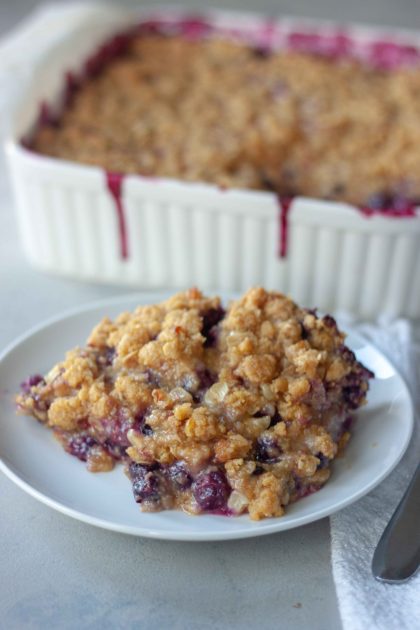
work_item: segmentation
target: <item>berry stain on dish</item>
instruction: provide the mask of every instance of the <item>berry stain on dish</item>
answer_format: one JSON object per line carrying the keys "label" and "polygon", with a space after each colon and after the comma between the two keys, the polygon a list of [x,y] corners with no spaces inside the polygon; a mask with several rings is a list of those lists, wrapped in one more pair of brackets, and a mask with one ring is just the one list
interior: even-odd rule
{"label": "berry stain on dish", "polygon": [[365,403],[371,374],[345,345],[345,337],[331,316],[318,316],[315,311],[302,308],[280,293],[254,288],[223,307],[219,297],[206,297],[195,287],[158,304],[137,307],[133,312],[124,312],[114,320],[104,317],[91,332],[85,347],[73,349],[45,375],[35,374],[24,381],[16,398],[18,413],[34,417],[52,431],[67,453],[86,463],[90,472],[106,472],[121,462],[131,483],[134,499],[144,512],[178,509],[190,514],[247,515],[254,520],[281,516],[290,504],[319,490],[328,480],[334,460],[341,454],[351,436],[351,417]]}

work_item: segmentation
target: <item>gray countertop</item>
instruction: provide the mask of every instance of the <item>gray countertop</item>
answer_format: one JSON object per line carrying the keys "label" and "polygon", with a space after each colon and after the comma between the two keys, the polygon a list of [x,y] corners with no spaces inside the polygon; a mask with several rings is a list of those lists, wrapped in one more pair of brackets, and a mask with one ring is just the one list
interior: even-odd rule
{"label": "gray countertop", "polygon": [[[329,524],[327,519],[290,531],[261,538],[221,543],[173,543],[136,538],[94,528],[57,513],[28,496],[0,474],[0,627],[8,630],[40,628],[102,628],[183,629],[269,628],[334,630],[341,627],[331,570]],[[3,159],[0,166],[0,348],[34,324],[65,309],[103,297],[126,293],[128,289],[82,284],[43,275],[31,269],[24,259],[18,240]],[[342,3],[331,0],[306,0],[282,1],[266,0],[259,2],[221,2],[217,4],[240,9],[253,8],[299,15],[407,26],[419,25],[420,7],[418,0],[377,0]],[[0,5],[0,32],[4,33],[38,3],[32,0],[15,0]],[[204,6],[204,1],[183,3],[188,6]]]}

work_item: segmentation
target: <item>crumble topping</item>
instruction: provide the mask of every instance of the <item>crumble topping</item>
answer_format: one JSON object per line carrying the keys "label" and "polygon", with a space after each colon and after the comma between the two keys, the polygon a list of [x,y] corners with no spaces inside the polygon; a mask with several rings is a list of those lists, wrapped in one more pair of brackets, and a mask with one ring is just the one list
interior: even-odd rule
{"label": "crumble topping", "polygon": [[408,199],[420,198],[420,97],[420,70],[418,64],[385,70],[344,56],[334,58],[294,50],[264,51],[217,36],[193,40],[180,35],[164,35],[140,33],[131,39],[124,54],[112,59],[95,75],[84,81],[58,119],[39,128],[32,145],[36,151],[48,155],[100,166],[111,172],[130,173],[214,183],[222,186],[274,190],[283,197],[298,195],[341,200],[376,209],[404,205]]}
{"label": "crumble topping", "polygon": [[105,317],[93,330],[85,347],[74,349],[44,377],[35,374],[22,384],[22,393],[16,397],[18,412],[32,415],[51,429],[67,451],[86,463],[92,472],[110,470],[118,460],[122,460],[133,487],[134,498],[146,512],[177,507],[193,514],[204,512],[235,514],[248,512],[252,520],[281,515],[288,504],[321,488],[329,477],[331,464],[349,438],[350,413],[365,403],[369,378],[374,375],[357,361],[353,352],[344,345],[344,336],[331,316],[318,317],[315,311],[303,310],[282,294],[254,287],[224,309],[218,297],[207,298],[195,287],[154,306],[140,306],[131,313],[123,313],[113,321]]}

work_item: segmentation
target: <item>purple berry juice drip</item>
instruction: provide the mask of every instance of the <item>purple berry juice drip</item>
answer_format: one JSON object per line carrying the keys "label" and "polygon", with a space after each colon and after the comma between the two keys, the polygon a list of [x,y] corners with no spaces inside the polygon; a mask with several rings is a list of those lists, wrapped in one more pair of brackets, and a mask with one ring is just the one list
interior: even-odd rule
{"label": "purple berry juice drip", "polygon": [[280,211],[279,216],[279,254],[280,258],[286,258],[287,254],[288,244],[288,221],[289,213],[293,199],[289,197],[287,198],[281,198],[279,195],[278,199]]}
{"label": "purple berry juice drip", "polygon": [[124,176],[123,174],[106,171],[106,182],[107,188],[113,199],[117,216],[119,232],[121,258],[124,260],[128,260],[128,239],[124,205],[122,197],[122,187]]}
{"label": "purple berry juice drip", "polygon": [[102,45],[86,60],[84,68],[84,75],[88,78],[92,78],[99,75],[110,61],[124,54],[127,50],[133,36],[132,30],[125,33],[118,34],[113,37]]}

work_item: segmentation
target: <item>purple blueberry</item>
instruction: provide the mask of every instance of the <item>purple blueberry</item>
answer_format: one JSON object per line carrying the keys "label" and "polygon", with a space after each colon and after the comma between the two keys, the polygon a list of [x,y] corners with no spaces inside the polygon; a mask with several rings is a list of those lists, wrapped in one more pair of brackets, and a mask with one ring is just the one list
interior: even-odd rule
{"label": "purple blueberry", "polygon": [[201,333],[205,338],[204,347],[210,347],[214,346],[217,341],[218,331],[217,327],[218,323],[222,320],[225,315],[225,311],[221,306],[216,308],[212,308],[203,313],[202,318],[203,321]]}
{"label": "purple blueberry", "polygon": [[327,468],[331,460],[322,453],[320,452],[316,454],[316,456],[320,461],[320,462],[317,467],[317,470]]}
{"label": "purple blueberry", "polygon": [[383,210],[387,209],[392,208],[394,203],[394,199],[392,195],[388,193],[384,192],[378,192],[373,194],[368,198],[367,203],[367,207],[374,210]]}
{"label": "purple blueberry", "polygon": [[252,50],[253,55],[258,59],[265,59],[271,56],[272,52],[268,46],[255,46]]}
{"label": "purple blueberry", "polygon": [[78,434],[69,439],[66,450],[72,455],[76,457],[82,461],[87,461],[88,456],[89,452],[92,448],[98,444],[95,439],[91,436],[87,434]]}
{"label": "purple blueberry", "polygon": [[126,456],[126,447],[122,447],[107,440],[106,441],[102,443],[102,445],[111,456],[118,460],[124,459]]}
{"label": "purple blueberry", "polygon": [[30,376],[24,381],[19,385],[24,393],[29,394],[32,387],[36,386],[40,384],[45,384],[45,382],[43,376],[38,374],[35,374]]}
{"label": "purple blueberry", "polygon": [[184,462],[179,461],[172,465],[167,468],[166,473],[168,477],[175,486],[182,490],[187,488],[191,486],[192,482],[192,477],[187,468]]}
{"label": "purple blueberry", "polygon": [[124,410],[118,410],[118,412],[109,418],[102,419],[101,424],[103,439],[110,445],[119,447],[123,449],[128,448],[130,444],[127,437],[127,432],[132,428],[133,424],[131,419]]}
{"label": "purple blueberry", "polygon": [[145,377],[146,383],[153,387],[159,388],[161,383],[161,379],[159,374],[158,374],[154,371],[148,368],[145,371]]}
{"label": "purple blueberry", "polygon": [[100,367],[106,367],[111,366],[116,355],[116,351],[115,348],[106,346],[105,349],[100,352],[97,358],[97,362]]}
{"label": "purple blueberry", "polygon": [[134,420],[133,427],[136,430],[147,436],[152,434],[153,430],[151,426],[150,425],[146,423],[146,412],[142,412],[138,413]]}
{"label": "purple blueberry", "polygon": [[199,384],[200,389],[205,390],[209,389],[216,381],[217,379],[216,375],[215,375],[205,368],[204,370],[197,370],[197,374],[199,378],[200,386]]}
{"label": "purple blueberry", "polygon": [[197,402],[201,402],[204,396],[207,391],[217,380],[217,376],[206,369],[197,369],[197,375],[199,380],[199,384],[198,388],[194,393],[193,399]]}
{"label": "purple blueberry", "polygon": [[356,359],[354,352],[349,349],[348,347],[343,345],[339,349],[339,351],[344,361],[350,362],[354,362]]}
{"label": "purple blueberry", "polygon": [[343,390],[343,397],[347,405],[351,409],[357,409],[361,403],[365,393],[359,385],[344,387]]}
{"label": "purple blueberry", "polygon": [[305,326],[302,322],[300,322],[301,332],[301,339],[304,340],[308,339],[309,335],[309,332]]}
{"label": "purple blueberry", "polygon": [[282,418],[277,409],[271,419],[270,424],[270,428],[274,426],[280,422],[281,420],[282,422]]}
{"label": "purple blueberry", "polygon": [[269,463],[273,463],[277,461],[282,452],[282,450],[273,437],[264,435],[259,438],[256,445],[255,454],[255,460],[261,462]]}
{"label": "purple blueberry", "polygon": [[345,401],[350,409],[355,409],[359,407],[365,395],[365,389],[364,385],[369,378],[374,378],[374,373],[360,364],[357,364],[355,371],[346,376],[342,383],[343,385],[343,397]]}
{"label": "purple blueberry", "polygon": [[200,473],[193,484],[193,491],[194,497],[201,509],[207,511],[211,511],[226,507],[228,497],[230,493],[230,489],[224,473],[221,470],[217,469]]}
{"label": "purple blueberry", "polygon": [[156,501],[159,499],[159,480],[155,471],[155,467],[136,463],[131,463],[129,467],[129,475],[131,479],[134,497],[136,502],[140,503],[145,500]]}
{"label": "purple blueberry", "polygon": [[337,326],[336,321],[333,317],[329,315],[325,315],[322,320],[325,325],[330,328],[336,328]]}

